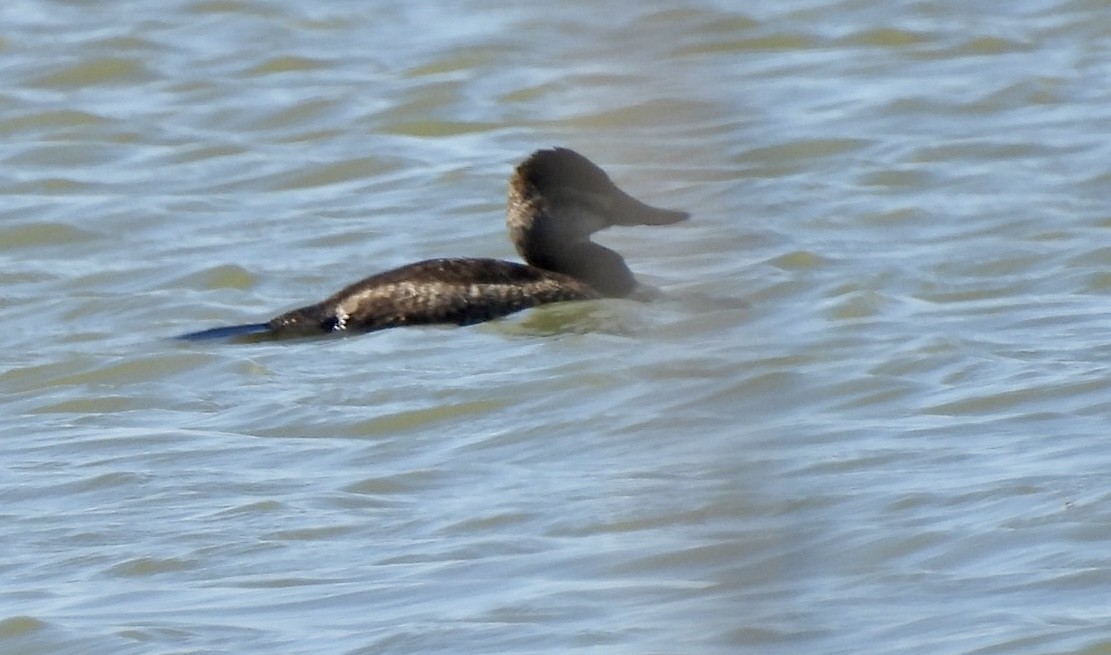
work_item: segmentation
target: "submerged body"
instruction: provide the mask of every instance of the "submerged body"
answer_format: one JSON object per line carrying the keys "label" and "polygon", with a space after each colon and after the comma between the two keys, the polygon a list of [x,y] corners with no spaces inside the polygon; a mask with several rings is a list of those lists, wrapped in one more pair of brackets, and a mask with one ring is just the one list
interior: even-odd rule
{"label": "submerged body", "polygon": [[618,189],[601,169],[570,149],[539,150],[518,166],[510,180],[507,223],[515,248],[528,264],[481,258],[434,259],[413,263],[366,278],[341,290],[321,302],[284,313],[264,323],[222,327],[181,335],[181,339],[198,340],[245,335],[299,336],[344,331],[368,331],[410,325],[444,324],[467,325],[486,321],[541,304],[629,295],[638,285],[619,254],[589,241],[590,234],[611,225],[661,225],[685,220],[687,213],[655,208],[638,201]]}

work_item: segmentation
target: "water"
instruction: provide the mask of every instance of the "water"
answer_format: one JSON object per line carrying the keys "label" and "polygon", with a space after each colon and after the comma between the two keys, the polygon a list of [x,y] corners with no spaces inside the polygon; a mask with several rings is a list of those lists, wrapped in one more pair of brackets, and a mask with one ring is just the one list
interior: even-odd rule
{"label": "water", "polygon": [[[1108,456],[1111,259],[1111,12],[1096,0],[1015,0],[1009,3],[801,1],[739,7],[732,2],[396,3],[200,1],[90,3],[6,1],[0,37],[0,326],[0,653],[91,653],[1103,653],[1111,651]],[[611,230],[600,238],[666,296],[655,303],[612,301],[548,307],[469,329],[415,328],[349,338],[256,344],[181,344],[166,337],[216,324],[253,322],[322,297],[359,277],[417,259],[454,254],[513,258],[502,224],[505,180],[513,164],[536,148],[558,144],[582,150],[638,198],[693,212],[686,225]]]}

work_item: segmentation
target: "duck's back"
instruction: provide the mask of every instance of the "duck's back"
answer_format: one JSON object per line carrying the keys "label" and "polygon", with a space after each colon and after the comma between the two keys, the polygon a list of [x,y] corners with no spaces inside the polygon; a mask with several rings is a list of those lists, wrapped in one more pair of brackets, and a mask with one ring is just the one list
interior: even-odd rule
{"label": "duck's back", "polygon": [[367,331],[408,325],[445,324],[466,325],[485,321],[541,304],[598,298],[598,292],[575,278],[528,265],[492,259],[469,258],[427,260],[403,266],[365,279],[347,287],[321,302],[285,313],[271,320],[267,325],[275,333],[309,333],[340,330]]}

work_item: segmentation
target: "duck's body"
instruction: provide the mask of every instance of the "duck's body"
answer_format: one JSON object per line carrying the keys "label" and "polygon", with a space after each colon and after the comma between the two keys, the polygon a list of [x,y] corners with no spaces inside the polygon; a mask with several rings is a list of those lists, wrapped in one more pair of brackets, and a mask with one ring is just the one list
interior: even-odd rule
{"label": "duck's body", "polygon": [[320,303],[291,311],[274,318],[266,324],[273,332],[306,333],[343,330],[367,331],[408,325],[431,324],[467,325],[482,322],[541,304],[598,298],[599,294],[587,285],[571,277],[527,265],[493,259],[457,258],[427,260],[406,265],[368,278],[343,289]]}
{"label": "duck's body", "polygon": [[611,225],[669,224],[688,218],[685,212],[658,209],[641,203],[618,189],[602,170],[574,151],[558,148],[536,152],[518,166],[510,181],[507,221],[512,242],[528,264],[481,258],[434,259],[413,263],[366,278],[345,288],[321,302],[284,313],[265,323],[223,327],[182,335],[182,339],[197,340],[249,334],[306,335],[341,331],[367,331],[410,325],[435,324],[465,325],[483,322],[541,304],[629,295],[638,285],[619,254],[589,241],[590,234]]}

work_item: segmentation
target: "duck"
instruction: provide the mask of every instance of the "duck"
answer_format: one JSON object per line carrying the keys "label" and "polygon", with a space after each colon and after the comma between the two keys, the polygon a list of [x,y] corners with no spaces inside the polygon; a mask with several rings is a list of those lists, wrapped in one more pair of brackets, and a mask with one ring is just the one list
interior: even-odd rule
{"label": "duck", "polygon": [[591,235],[612,226],[669,225],[689,219],[688,212],[653,207],[622,191],[600,167],[570,148],[556,147],[535,151],[516,166],[509,180],[506,219],[510,240],[525,263],[488,258],[439,258],[415,262],[376,274],[346,286],[322,301],[284,312],[264,322],[211,328],[178,336],[183,341],[199,341],[247,335],[288,337],[335,333],[360,333],[405,326],[444,324],[462,326],[484,322],[544,304],[631,296],[638,288],[638,282],[620,254],[590,240]]}

